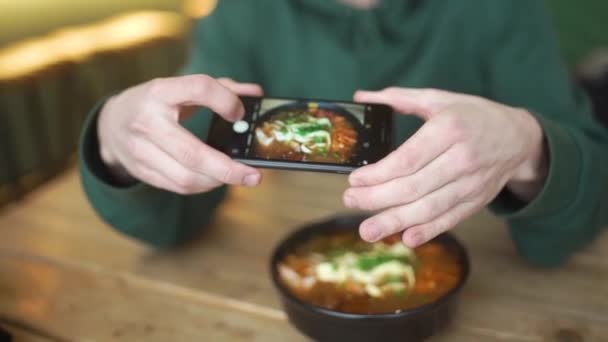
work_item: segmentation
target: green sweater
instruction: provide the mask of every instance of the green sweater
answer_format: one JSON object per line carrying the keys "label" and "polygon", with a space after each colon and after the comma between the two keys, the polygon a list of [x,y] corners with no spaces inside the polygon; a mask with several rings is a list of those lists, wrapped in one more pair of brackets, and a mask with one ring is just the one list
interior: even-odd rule
{"label": "green sweater", "polygon": [[[548,266],[560,264],[572,253],[591,240],[608,220],[608,210],[604,207],[608,198],[608,133],[592,117],[588,101],[581,91],[573,85],[561,60],[555,37],[541,0],[457,0],[385,0],[380,7],[369,11],[354,10],[331,0],[248,1],[222,0],[213,14],[199,23],[195,30],[190,60],[184,73],[205,73],[216,77],[225,76],[241,81],[261,83],[268,95],[349,100],[356,89],[378,89],[388,86],[431,87],[478,95],[513,106],[524,107],[536,114],[545,132],[550,152],[550,172],[543,191],[530,204],[519,203],[505,190],[490,206],[495,213],[508,221],[512,238],[520,253],[532,263]],[[182,196],[154,188],[142,183],[127,187],[114,186],[100,159],[96,134],[96,109],[91,114],[82,137],[80,171],[85,192],[100,216],[119,231],[159,247],[167,247],[183,241],[205,225],[225,193],[225,187],[206,194]],[[396,116],[399,141],[403,141],[422,124],[411,116]],[[203,139],[209,123],[209,114],[202,111],[185,125]]]}

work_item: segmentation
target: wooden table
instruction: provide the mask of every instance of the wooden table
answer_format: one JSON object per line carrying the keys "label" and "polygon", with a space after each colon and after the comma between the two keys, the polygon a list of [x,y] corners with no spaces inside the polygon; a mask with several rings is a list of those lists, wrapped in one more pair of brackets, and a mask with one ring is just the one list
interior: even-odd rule
{"label": "wooden table", "polygon": [[[268,261],[272,248],[288,231],[306,222],[323,218],[343,211],[340,198],[347,184],[344,176],[277,172],[265,172],[265,184],[255,189],[234,188],[218,212],[211,227],[194,241],[173,251],[161,252],[152,250],[115,232],[95,216],[81,192],[76,171],[71,170],[15,207],[4,210],[0,216],[0,321],[23,340],[150,341],[305,341],[287,322],[268,277]],[[445,333],[432,339],[438,341],[608,341],[608,238],[606,234],[560,269],[544,270],[528,266],[517,256],[503,223],[484,212],[462,224],[456,233],[470,250],[473,266],[472,275],[462,294],[462,302],[454,322]]]}

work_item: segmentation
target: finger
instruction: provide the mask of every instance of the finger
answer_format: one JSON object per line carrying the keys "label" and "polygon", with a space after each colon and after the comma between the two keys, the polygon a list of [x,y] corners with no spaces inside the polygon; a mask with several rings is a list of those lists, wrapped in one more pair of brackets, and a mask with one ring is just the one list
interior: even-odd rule
{"label": "finger", "polygon": [[[151,142],[143,140],[139,141],[137,161],[140,165],[136,168],[142,176],[159,181],[163,181],[166,185],[161,187],[167,190],[181,194],[195,194],[209,191],[221,185],[221,182],[204,174],[197,173],[186,168],[161,149]],[[148,182],[148,179],[139,178],[143,181]]]}
{"label": "finger", "polygon": [[[239,83],[229,78],[220,78],[216,80],[224,86],[234,93],[239,95],[248,96],[263,96],[263,92],[262,88],[258,84],[248,83]],[[198,110],[199,106],[182,106],[179,110],[179,114],[180,120],[186,120],[189,118]]]}
{"label": "finger", "polygon": [[424,89],[398,88],[392,87],[377,91],[368,91],[360,90],[356,92],[353,97],[355,102],[376,103],[386,104],[392,107],[398,112],[404,114],[411,114],[416,115],[427,121],[434,113],[436,109],[435,103],[438,94],[443,92],[432,89]]}
{"label": "finger", "polygon": [[253,83],[240,83],[233,80],[229,78],[219,78],[218,81],[224,86],[236,94],[244,96],[263,96],[263,90],[261,86],[257,84]]}
{"label": "finger", "polygon": [[221,116],[226,120],[233,121],[239,120],[244,114],[244,107],[240,99],[232,92],[218,81],[207,75],[190,75],[186,76],[157,79],[148,83],[148,94],[156,99],[169,106],[175,107],[188,106],[200,106],[207,107]]}
{"label": "finger", "polygon": [[349,177],[349,182],[351,186],[355,187],[377,185],[397,178],[414,174],[448,150],[455,141],[450,134],[442,134],[443,129],[432,120],[423,125],[415,134],[406,141],[397,149],[376,163],[365,166],[358,169],[351,173]]}
{"label": "finger", "polygon": [[411,248],[417,247],[431,240],[437,236],[453,228],[481,208],[473,202],[464,202],[459,204],[450,210],[433,220],[424,224],[413,226],[408,229],[403,233],[402,240],[405,245]]}
{"label": "finger", "polygon": [[396,178],[380,184],[366,187],[356,187],[348,189],[344,195],[344,202],[347,207],[368,210],[375,210],[388,208],[413,202],[452,182],[466,174],[469,170],[454,163],[454,159],[450,151],[454,149],[453,147],[432,161],[426,166],[417,172],[409,176]]}
{"label": "finger", "polygon": [[172,192],[176,192],[176,186],[174,182],[168,179],[157,171],[146,167],[142,167],[135,170],[129,171],[131,175],[136,178],[140,181],[149,185],[156,188],[166,190]]}
{"label": "finger", "polygon": [[370,242],[374,242],[393,234],[397,233],[413,226],[426,223],[438,217],[455,206],[471,192],[468,182],[464,181],[458,181],[450,184],[412,203],[388,209],[364,221],[360,227],[360,234],[363,239]]}
{"label": "finger", "polygon": [[[169,177],[156,170],[143,166],[133,173],[134,176],[141,181],[154,187],[178,194],[185,195],[195,194],[199,193],[206,192],[221,185],[218,181],[214,186],[210,185],[206,187],[199,187],[193,188],[192,183],[185,185],[176,181],[177,177]],[[210,183],[215,181],[210,179]]]}
{"label": "finger", "polygon": [[252,186],[257,185],[261,179],[261,173],[256,169],[234,161],[224,154],[208,146],[184,128],[178,124],[167,120],[157,126],[155,130],[149,132],[149,139],[157,146],[168,154],[181,165],[192,171],[209,176],[225,184]]}

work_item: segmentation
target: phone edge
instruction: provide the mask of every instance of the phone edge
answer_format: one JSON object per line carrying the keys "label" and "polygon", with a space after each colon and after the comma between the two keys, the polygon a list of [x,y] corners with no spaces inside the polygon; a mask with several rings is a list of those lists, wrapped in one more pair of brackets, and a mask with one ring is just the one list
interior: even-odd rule
{"label": "phone edge", "polygon": [[297,171],[317,172],[321,172],[339,174],[349,174],[357,168],[350,166],[343,166],[328,164],[317,164],[303,163],[263,160],[259,160],[235,158],[234,160],[250,166],[261,168]]}

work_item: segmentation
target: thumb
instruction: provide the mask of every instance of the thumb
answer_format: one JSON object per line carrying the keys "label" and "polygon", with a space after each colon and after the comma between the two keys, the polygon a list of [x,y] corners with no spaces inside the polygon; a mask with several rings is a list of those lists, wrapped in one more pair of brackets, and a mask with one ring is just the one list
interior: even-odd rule
{"label": "thumb", "polygon": [[180,108],[191,106],[198,106],[207,107],[228,121],[236,121],[243,117],[245,110],[240,98],[212,77],[205,75],[189,75],[185,76],[157,79],[149,83],[148,93],[157,100],[169,106]]}
{"label": "thumb", "polygon": [[403,114],[408,114],[417,116],[426,121],[432,117],[434,113],[432,98],[429,93],[429,90],[422,89],[400,88],[387,88],[380,91],[368,91],[360,90],[356,92],[353,97],[355,102],[374,103],[389,105],[397,112]]}

